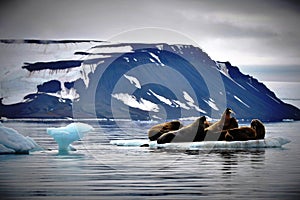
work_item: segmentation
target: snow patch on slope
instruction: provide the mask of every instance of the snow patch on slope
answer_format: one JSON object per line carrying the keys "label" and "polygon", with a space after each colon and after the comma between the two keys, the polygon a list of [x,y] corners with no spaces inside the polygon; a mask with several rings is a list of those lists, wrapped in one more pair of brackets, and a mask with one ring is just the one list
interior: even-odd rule
{"label": "snow patch on slope", "polygon": [[152,60],[153,63],[154,61],[162,66],[165,66],[161,61],[159,57],[153,53],[151,52],[149,52],[149,53],[153,59]]}
{"label": "snow patch on slope", "polygon": [[250,108],[250,106],[244,102],[238,97],[234,95],[234,98],[247,107]]}
{"label": "snow patch on slope", "polygon": [[189,107],[184,103],[178,100],[171,100],[180,107],[187,110],[190,110],[190,107]]}
{"label": "snow patch on slope", "polygon": [[205,111],[198,106],[194,104],[196,103],[195,102],[193,98],[185,91],[183,91],[184,98],[187,102],[188,105],[198,111],[202,113],[206,113],[206,111]]}
{"label": "snow patch on slope", "polygon": [[106,43],[108,44],[103,43],[103,45],[94,46],[91,50],[90,52],[95,53],[122,53],[133,52],[133,50],[132,46],[124,44],[112,43]]}
{"label": "snow patch on slope", "polygon": [[172,101],[165,97],[157,94],[150,89],[149,88],[149,92],[162,102],[170,106],[172,106],[173,102],[172,104]]}
{"label": "snow patch on slope", "polygon": [[225,63],[217,63],[219,62],[216,63],[218,67],[220,72],[222,72],[225,76],[230,77],[229,72],[228,74],[228,70]]}
{"label": "snow patch on slope", "polygon": [[141,89],[141,85],[138,79],[135,77],[124,74],[124,77],[129,80],[131,84],[132,84],[136,87],[140,89]]}
{"label": "snow patch on slope", "polygon": [[260,91],[248,82],[246,83],[252,88],[258,92]]}
{"label": "snow patch on slope", "polygon": [[137,108],[142,110],[147,111],[159,112],[159,107],[155,104],[150,101],[146,100],[142,98],[138,101],[134,95],[132,95],[125,93],[115,93],[117,94],[112,94],[112,97],[123,102],[124,104],[129,106],[130,107]]}
{"label": "snow patch on slope", "polygon": [[273,100],[277,103],[280,104],[280,102],[274,98],[267,94],[267,96]]}
{"label": "snow patch on slope", "polygon": [[208,100],[203,99],[203,101],[207,103],[211,108],[217,111],[219,110],[219,109],[215,103],[215,102],[212,98],[208,98],[210,99]]}

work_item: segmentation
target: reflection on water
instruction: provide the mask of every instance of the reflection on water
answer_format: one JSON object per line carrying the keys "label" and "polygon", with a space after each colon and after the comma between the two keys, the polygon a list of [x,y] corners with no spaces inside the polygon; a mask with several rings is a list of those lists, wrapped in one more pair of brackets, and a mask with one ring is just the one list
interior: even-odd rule
{"label": "reflection on water", "polygon": [[[280,136],[285,129],[285,135],[293,141],[283,148],[273,149],[218,150],[205,151],[197,150],[184,151],[180,150],[153,149],[138,147],[121,147],[109,145],[109,139],[132,139],[111,125],[100,127],[96,124],[92,124],[96,130],[74,145],[78,150],[63,154],[58,154],[56,142],[44,132],[48,126],[65,126],[66,122],[48,123],[41,123],[7,122],[6,126],[14,127],[20,132],[35,139],[37,143],[44,147],[44,151],[33,152],[29,155],[0,155],[0,194],[2,198],[21,199],[51,199],[55,198],[90,199],[196,199],[203,197],[207,199],[254,199],[258,198],[267,199],[293,199],[300,195],[299,190],[300,172],[298,163],[299,157],[299,135],[297,131],[300,127],[300,122],[278,123],[266,124],[268,136]],[[123,126],[136,134],[136,138],[145,139],[145,130],[152,124],[142,125],[144,131],[128,123]]]}

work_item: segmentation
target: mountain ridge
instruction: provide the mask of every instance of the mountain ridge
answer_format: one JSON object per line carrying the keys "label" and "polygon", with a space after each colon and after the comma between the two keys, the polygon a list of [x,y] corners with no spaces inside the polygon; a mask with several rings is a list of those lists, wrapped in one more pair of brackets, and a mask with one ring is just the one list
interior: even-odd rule
{"label": "mountain ridge", "polygon": [[[29,47],[34,49],[32,56],[35,62],[27,62],[24,58],[23,67],[28,66],[28,71],[23,73],[32,74],[34,80],[38,78],[39,82],[36,86],[36,93],[29,93],[25,95],[23,101],[12,104],[6,104],[2,102],[5,95],[1,92],[0,116],[8,118],[104,118],[114,119],[121,118],[136,120],[167,119],[174,119],[205,115],[216,119],[223,112],[223,108],[230,107],[237,113],[237,118],[247,121],[256,118],[266,121],[281,121],[285,119],[300,120],[300,110],[293,106],[282,102],[274,93],[252,76],[243,74],[238,67],[232,65],[228,62],[213,61],[201,48],[190,45],[171,45],[164,43],[151,44],[133,43],[112,43],[100,41],[85,41],[85,48],[71,47],[74,49],[59,49],[62,53],[58,60],[56,55],[55,48],[48,45],[57,45],[57,42],[36,40],[25,43],[10,40],[6,42],[2,40],[0,42],[6,44],[24,45],[34,43],[38,46]],[[40,51],[38,45],[43,45],[51,50],[54,58],[47,61],[41,60],[35,51]],[[27,70],[16,64],[15,68],[19,71]],[[64,57],[64,53],[68,53],[69,57]],[[67,39],[67,44],[73,43]],[[55,82],[55,89],[51,88]],[[48,57],[47,53],[42,57]],[[52,76],[44,73],[52,73]],[[15,55],[11,54],[12,60]]]}

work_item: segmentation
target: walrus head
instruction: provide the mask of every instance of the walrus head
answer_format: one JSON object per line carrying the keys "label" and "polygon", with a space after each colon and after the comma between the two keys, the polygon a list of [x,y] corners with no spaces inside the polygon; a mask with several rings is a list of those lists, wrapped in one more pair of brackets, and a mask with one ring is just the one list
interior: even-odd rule
{"label": "walrus head", "polygon": [[238,126],[236,125],[237,123],[236,119],[231,117],[231,114],[235,114],[233,110],[231,108],[227,108],[224,112],[223,114],[224,118],[223,130],[229,129],[230,128],[234,128]]}
{"label": "walrus head", "polygon": [[167,122],[160,124],[156,125],[152,127],[148,130],[148,138],[152,141],[157,140],[161,135],[170,131],[177,130],[183,127],[182,123],[180,121],[176,120],[168,122]]}
{"label": "walrus head", "polygon": [[199,119],[201,123],[201,124],[205,124],[206,120],[206,117],[204,116],[200,117]]}
{"label": "walrus head", "polygon": [[253,128],[256,132],[257,138],[255,139],[264,139],[265,135],[265,128],[263,124],[260,120],[256,119],[253,119],[251,122],[251,128]]}
{"label": "walrus head", "polygon": [[206,132],[204,131],[208,124],[207,120],[206,122],[206,117],[204,116],[200,117],[195,121],[198,122],[198,126],[196,134],[193,140],[193,142],[196,142],[203,141],[206,135]]}
{"label": "walrus head", "polygon": [[226,121],[223,123],[227,124],[228,123],[228,119],[229,121],[231,117],[231,114],[234,114],[233,110],[231,108],[227,108],[223,113],[221,119],[222,121],[222,119]]}
{"label": "walrus head", "polygon": [[225,111],[225,113],[226,115],[235,114],[233,110],[231,108],[227,108]]}

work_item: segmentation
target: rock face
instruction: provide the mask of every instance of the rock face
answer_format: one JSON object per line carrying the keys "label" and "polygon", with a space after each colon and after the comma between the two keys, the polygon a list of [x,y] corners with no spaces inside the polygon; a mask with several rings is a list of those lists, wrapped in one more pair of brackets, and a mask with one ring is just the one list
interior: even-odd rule
{"label": "rock face", "polygon": [[[70,44],[63,41],[29,41],[0,41],[6,45],[0,47],[7,50],[13,42],[15,48],[22,50],[26,45],[30,45],[32,52],[22,58],[18,52],[19,63],[15,63],[14,70],[22,72],[29,82],[35,80],[29,87],[22,88],[21,83],[15,88],[25,94],[23,100],[13,103],[8,103],[3,100],[21,92],[6,89],[1,94],[0,116],[10,118],[64,118],[68,117],[81,118],[106,118],[139,120],[162,119],[174,119],[204,115],[214,118],[218,118],[226,107],[232,108],[235,112],[238,119],[250,120],[256,118],[266,121],[280,121],[284,119],[300,120],[300,109],[283,102],[263,84],[251,76],[242,74],[237,67],[233,66],[228,62],[215,62],[204,52],[200,48],[189,45],[147,44],[133,44],[129,43],[115,44],[106,42],[84,41],[74,41]],[[15,84],[23,80],[10,75],[10,80],[2,80],[1,84],[8,88],[9,84],[15,79]],[[44,53],[41,58],[38,52],[46,48],[52,53]],[[72,45],[77,44],[71,48],[57,48],[57,45]],[[31,62],[28,62],[28,56],[32,56]],[[15,55],[10,53],[12,61]]]}

